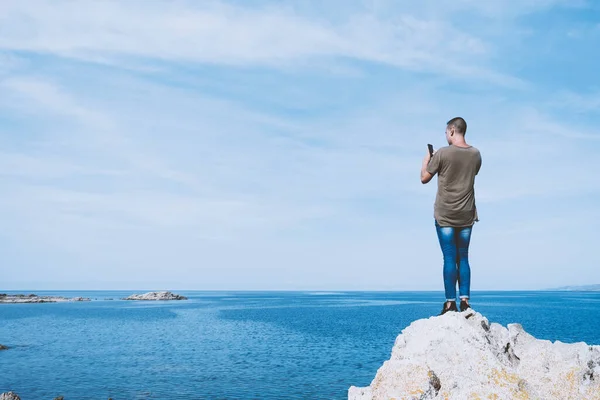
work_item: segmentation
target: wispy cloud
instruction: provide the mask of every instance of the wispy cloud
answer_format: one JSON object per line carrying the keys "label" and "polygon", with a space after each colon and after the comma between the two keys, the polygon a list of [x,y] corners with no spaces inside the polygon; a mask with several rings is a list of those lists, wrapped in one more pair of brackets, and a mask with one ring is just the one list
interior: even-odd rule
{"label": "wispy cloud", "polygon": [[[363,7],[359,1],[342,14],[334,7],[324,7],[323,15],[317,16],[314,11],[288,3],[267,2],[263,5],[251,7],[215,1],[196,3],[182,2],[149,2],[85,1],[75,3],[60,0],[26,3],[11,1],[5,3],[0,13],[3,35],[0,39],[0,48],[15,51],[31,51],[93,61],[125,64],[135,58],[148,60],[205,63],[239,66],[246,65],[292,68],[298,62],[325,60],[351,60],[385,64],[411,70],[428,71],[465,78],[477,78],[503,85],[522,85],[519,79],[494,70],[493,64],[487,63],[491,49],[489,43],[440,18],[417,17],[382,2],[378,7]],[[333,22],[329,17],[342,15]]]}
{"label": "wispy cloud", "polygon": [[27,78],[9,78],[2,81],[2,86],[4,90],[12,90],[15,94],[20,95],[33,100],[40,106],[34,109],[61,115],[65,117],[76,119],[89,126],[96,126],[100,129],[108,130],[114,129],[110,120],[99,113],[88,109],[78,104],[58,87],[44,80]]}
{"label": "wispy cloud", "polygon": [[584,93],[575,93],[571,91],[564,91],[566,92],[557,93],[551,104],[557,108],[568,109],[578,113],[595,113],[600,114],[600,91]]}

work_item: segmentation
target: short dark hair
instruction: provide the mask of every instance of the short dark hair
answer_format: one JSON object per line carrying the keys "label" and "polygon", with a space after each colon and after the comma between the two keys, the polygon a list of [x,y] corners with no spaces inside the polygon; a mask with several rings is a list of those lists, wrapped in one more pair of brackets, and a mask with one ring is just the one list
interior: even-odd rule
{"label": "short dark hair", "polygon": [[466,134],[467,128],[467,124],[465,120],[463,118],[459,117],[454,117],[456,118],[453,118],[447,122],[447,126],[452,127],[454,127],[457,132],[458,133],[464,136]]}

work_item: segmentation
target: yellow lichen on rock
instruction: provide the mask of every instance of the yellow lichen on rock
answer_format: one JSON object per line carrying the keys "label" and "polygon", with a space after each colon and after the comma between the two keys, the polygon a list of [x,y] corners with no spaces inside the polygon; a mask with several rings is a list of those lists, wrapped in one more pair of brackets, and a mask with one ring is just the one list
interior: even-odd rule
{"label": "yellow lichen on rock", "polygon": [[577,370],[575,369],[571,369],[566,375],[566,376],[565,380],[568,386],[568,393],[575,393],[576,390],[575,390],[579,383],[577,377]]}
{"label": "yellow lichen on rock", "polygon": [[[554,384],[551,391],[552,395],[558,398],[565,399],[580,399],[582,395],[579,391],[579,379],[578,369],[575,368],[570,370],[565,374],[561,375],[562,380]],[[588,390],[593,397],[589,397],[589,394],[584,397],[586,400],[593,399],[600,399],[600,394]]]}
{"label": "yellow lichen on rock", "polygon": [[588,400],[600,400],[600,385],[595,385],[594,387],[590,387],[586,392],[584,398]]}
{"label": "yellow lichen on rock", "polygon": [[518,389],[513,392],[513,396],[512,399],[517,400],[530,400],[531,397],[527,391],[519,389]]}
{"label": "yellow lichen on rock", "polygon": [[496,386],[505,387],[512,385],[517,385],[520,380],[521,380],[519,376],[513,373],[510,373],[503,369],[502,370],[492,369],[490,379]]}

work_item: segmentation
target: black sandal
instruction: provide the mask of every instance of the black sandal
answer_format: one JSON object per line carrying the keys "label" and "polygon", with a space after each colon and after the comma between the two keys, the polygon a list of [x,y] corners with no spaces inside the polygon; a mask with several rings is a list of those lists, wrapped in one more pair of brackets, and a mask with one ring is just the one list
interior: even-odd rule
{"label": "black sandal", "polygon": [[461,312],[471,308],[469,303],[468,300],[464,299],[461,299],[460,304],[460,310]]}
{"label": "black sandal", "polygon": [[447,312],[451,311],[455,312],[459,310],[457,309],[456,305],[456,301],[446,301],[440,314],[438,315],[442,315],[446,313]]}

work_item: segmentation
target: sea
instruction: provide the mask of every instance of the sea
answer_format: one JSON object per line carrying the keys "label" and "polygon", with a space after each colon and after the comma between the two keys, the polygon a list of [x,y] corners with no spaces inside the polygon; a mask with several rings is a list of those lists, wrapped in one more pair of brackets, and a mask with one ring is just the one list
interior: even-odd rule
{"label": "sea", "polygon": [[[145,291],[35,291],[39,295],[80,296],[92,298],[91,302],[33,304],[0,304],[0,343],[10,348],[0,352],[0,393],[13,390],[24,400],[41,400],[64,396],[64,400],[105,399],[346,399],[349,386],[368,386],[385,360],[389,359],[395,339],[414,320],[435,316],[440,312],[444,296],[442,292],[250,292],[175,291],[188,297],[188,301],[152,302],[122,301],[125,296]],[[520,323],[526,331],[538,338],[567,343],[581,342],[600,345],[600,292],[535,291],[493,292],[471,292],[473,309],[498,324]]]}

